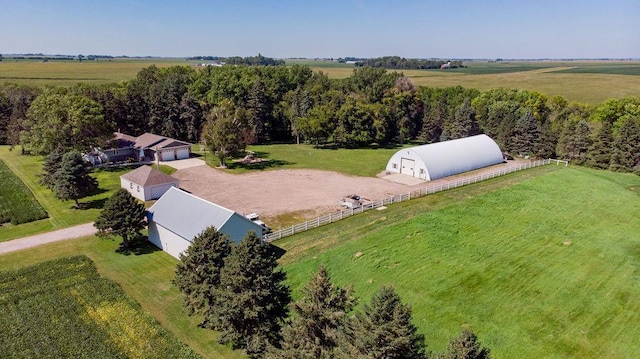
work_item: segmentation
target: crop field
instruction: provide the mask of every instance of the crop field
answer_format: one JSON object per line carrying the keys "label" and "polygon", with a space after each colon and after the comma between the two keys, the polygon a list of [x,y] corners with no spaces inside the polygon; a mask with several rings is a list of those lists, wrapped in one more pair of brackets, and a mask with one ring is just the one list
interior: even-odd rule
{"label": "crop field", "polygon": [[49,218],[17,225],[7,224],[0,226],[0,241],[4,241],[84,223],[92,222],[98,215],[105,201],[114,191],[120,187],[120,181],[119,176],[131,170],[126,168],[115,168],[95,171],[93,175],[97,178],[100,188],[97,194],[80,200],[82,209],[73,209],[73,201],[61,201],[54,196],[53,192],[38,183],[39,175],[42,171],[42,156],[21,155],[19,150],[10,151],[8,146],[0,146],[0,156],[5,165],[22,181],[49,215]]}
{"label": "crop field", "polygon": [[458,334],[461,328],[471,328],[491,350],[493,358],[521,358],[534,357],[557,358],[631,358],[640,355],[640,328],[637,324],[640,319],[640,239],[637,234],[640,226],[640,176],[581,168],[546,166],[463,188],[394,205],[383,211],[371,211],[334,224],[293,236],[273,243],[286,251],[281,261],[287,272],[295,297],[321,263],[328,268],[334,281],[341,285],[353,285],[360,302],[367,302],[374,291],[384,285],[394,285],[404,301],[412,305],[415,322],[425,336],[430,350],[443,351],[449,338]]}
{"label": "crop field", "polygon": [[0,161],[0,183],[3,183],[0,187],[0,224],[6,223],[10,223],[14,225],[30,222],[48,217],[47,213],[34,197],[33,195],[20,179],[14,175],[1,159]]}
{"label": "crop field", "polygon": [[43,263],[14,271],[0,272],[0,310],[3,314],[0,318],[0,346],[3,352],[3,357],[98,358],[129,357],[134,358],[199,358],[197,354],[180,342],[148,314],[115,283],[99,276],[95,266],[86,256],[76,256]]}

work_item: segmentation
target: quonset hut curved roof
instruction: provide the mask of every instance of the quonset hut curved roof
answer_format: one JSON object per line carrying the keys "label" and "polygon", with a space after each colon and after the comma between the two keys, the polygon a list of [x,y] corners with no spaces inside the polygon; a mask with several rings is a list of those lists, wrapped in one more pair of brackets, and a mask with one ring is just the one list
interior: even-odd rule
{"label": "quonset hut curved roof", "polygon": [[[485,167],[503,162],[503,155],[498,145],[488,136],[483,134],[474,136],[403,149],[394,154],[387,165],[387,171],[400,172],[397,165],[404,158],[416,161],[415,169],[411,169],[416,172],[413,176],[422,178],[426,180],[432,180],[445,177],[480,168]],[[424,167],[426,174],[420,176],[416,170]],[[396,169],[393,169],[392,163],[396,162]]]}

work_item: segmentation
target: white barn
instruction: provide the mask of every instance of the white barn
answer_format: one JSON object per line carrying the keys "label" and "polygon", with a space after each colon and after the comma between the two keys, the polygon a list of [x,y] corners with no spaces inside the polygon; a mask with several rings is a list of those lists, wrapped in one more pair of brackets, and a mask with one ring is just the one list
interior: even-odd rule
{"label": "white barn", "polygon": [[172,187],[179,188],[179,180],[160,171],[154,169],[149,166],[142,166],[120,176],[121,187],[125,189],[138,199],[142,201],[147,201],[159,198]]}
{"label": "white barn", "polygon": [[503,155],[498,145],[487,135],[480,135],[408,148],[400,150],[393,155],[386,166],[386,171],[392,173],[398,173],[422,179],[426,181],[433,180],[485,167],[503,162]]}
{"label": "white barn", "polygon": [[242,215],[223,207],[176,188],[170,188],[148,211],[148,233],[149,241],[176,258],[189,247],[194,237],[210,226],[214,226],[218,231],[229,236],[232,241],[238,242],[250,232],[254,232],[258,237],[262,239],[262,227]]}

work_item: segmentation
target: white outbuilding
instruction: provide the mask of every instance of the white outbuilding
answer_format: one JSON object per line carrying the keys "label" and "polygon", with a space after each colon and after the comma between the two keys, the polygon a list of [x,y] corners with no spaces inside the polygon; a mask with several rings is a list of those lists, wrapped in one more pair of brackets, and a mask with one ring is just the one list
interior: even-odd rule
{"label": "white outbuilding", "polygon": [[145,165],[146,166],[141,166],[127,173],[120,176],[121,183],[121,187],[127,190],[135,197],[143,201],[147,201],[159,198],[172,187],[179,188],[179,180],[162,172]]}
{"label": "white outbuilding", "polygon": [[147,213],[148,225],[148,237],[150,242],[176,258],[190,246],[194,237],[210,226],[214,227],[220,232],[228,235],[231,240],[237,243],[250,232],[254,232],[258,237],[262,239],[263,228],[246,217],[231,210],[200,198],[177,188],[171,188],[154,204],[150,207]]}
{"label": "white outbuilding", "polygon": [[402,149],[395,153],[388,162],[386,171],[392,173],[398,173],[422,179],[426,181],[433,180],[489,166],[503,162],[503,155],[498,145],[488,136],[483,134],[475,136]]}

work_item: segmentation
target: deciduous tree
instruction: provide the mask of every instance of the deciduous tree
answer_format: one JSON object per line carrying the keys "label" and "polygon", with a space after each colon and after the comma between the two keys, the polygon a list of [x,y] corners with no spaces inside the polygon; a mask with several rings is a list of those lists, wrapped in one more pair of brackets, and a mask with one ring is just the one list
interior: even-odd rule
{"label": "deciduous tree", "polygon": [[239,153],[245,149],[247,144],[245,134],[246,128],[241,110],[235,108],[228,100],[219,106],[213,108],[209,117],[202,130],[202,140],[210,151],[216,154],[220,162],[220,166],[226,166],[228,158]]}
{"label": "deciduous tree", "polygon": [[98,236],[111,236],[113,235],[122,237],[122,247],[127,250],[131,240],[140,235],[140,233],[146,226],[145,216],[146,212],[144,204],[136,200],[127,190],[120,188],[107,200],[100,214],[94,224],[98,231]]}

